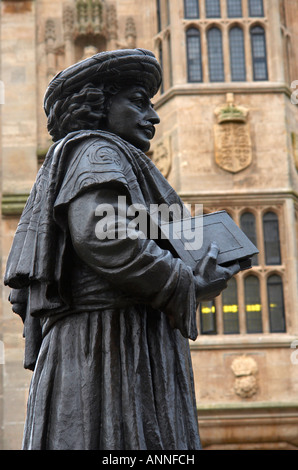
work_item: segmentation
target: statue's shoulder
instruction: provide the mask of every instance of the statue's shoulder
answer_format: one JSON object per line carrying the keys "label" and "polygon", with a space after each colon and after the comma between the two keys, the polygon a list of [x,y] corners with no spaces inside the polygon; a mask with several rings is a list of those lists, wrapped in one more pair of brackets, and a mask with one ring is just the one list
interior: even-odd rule
{"label": "statue's shoulder", "polygon": [[72,143],[70,154],[67,159],[67,163],[64,168],[63,180],[60,187],[59,194],[56,200],[55,206],[68,203],[72,199],[77,196],[83,191],[96,187],[102,184],[110,184],[114,182],[127,186],[127,176],[125,158],[120,148],[111,141],[101,136],[91,136]]}
{"label": "statue's shoulder", "polygon": [[96,167],[112,166],[120,168],[122,167],[125,161],[125,152],[116,139],[108,138],[103,135],[94,136],[94,135],[74,143],[74,144],[69,161],[69,167],[73,166],[82,168],[86,166],[88,169]]}

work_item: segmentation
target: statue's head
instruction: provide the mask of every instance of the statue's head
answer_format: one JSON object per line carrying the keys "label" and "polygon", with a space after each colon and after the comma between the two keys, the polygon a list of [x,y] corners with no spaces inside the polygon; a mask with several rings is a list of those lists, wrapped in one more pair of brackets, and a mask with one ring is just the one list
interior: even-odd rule
{"label": "statue's head", "polygon": [[54,141],[58,141],[71,132],[83,130],[105,130],[113,132],[144,151],[149,150],[149,141],[154,135],[154,125],[158,123],[159,119],[151,103],[151,99],[157,92],[160,86],[162,76],[159,64],[152,52],[140,49],[129,49],[99,53],[72,66],[56,75],[50,83],[44,98],[44,107],[48,120],[48,129]]}

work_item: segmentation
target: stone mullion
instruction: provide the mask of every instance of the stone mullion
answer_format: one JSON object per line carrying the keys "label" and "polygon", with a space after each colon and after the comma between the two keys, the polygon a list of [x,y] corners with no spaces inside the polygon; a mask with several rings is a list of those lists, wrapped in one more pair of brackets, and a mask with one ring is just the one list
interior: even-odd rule
{"label": "stone mullion", "polygon": [[258,258],[259,266],[261,266],[261,272],[259,277],[260,283],[260,293],[262,310],[263,333],[270,333],[269,320],[268,302],[267,287],[267,280],[265,264],[264,249],[264,238],[262,218],[262,212],[260,209],[257,214],[256,221],[256,226],[258,245],[259,253]]}
{"label": "stone mullion", "polygon": [[236,277],[237,286],[238,306],[238,310],[239,330],[240,334],[246,334],[246,318],[245,301],[245,297],[244,278],[243,273],[239,273]]}
{"label": "stone mullion", "polygon": [[251,54],[251,45],[250,36],[249,25],[246,21],[244,25],[243,23],[244,40],[245,50],[245,55],[246,75],[246,80],[250,82],[251,81],[253,81],[252,65]]}
{"label": "stone mullion", "polygon": [[225,81],[229,82],[231,81],[230,62],[229,38],[228,24],[225,21],[221,28],[222,32],[223,54],[224,67],[224,71]]}
{"label": "stone mullion", "polygon": [[208,54],[207,33],[207,29],[205,24],[201,24],[200,27],[201,46],[202,64],[202,73],[203,81],[204,83],[209,82],[209,67]]}

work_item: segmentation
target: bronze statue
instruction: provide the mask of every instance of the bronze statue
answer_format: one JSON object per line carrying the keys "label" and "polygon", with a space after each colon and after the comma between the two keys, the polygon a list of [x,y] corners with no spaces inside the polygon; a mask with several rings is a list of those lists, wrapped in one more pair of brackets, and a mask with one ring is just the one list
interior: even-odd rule
{"label": "bronze statue", "polygon": [[[99,53],[70,67],[54,77],[47,90],[44,105],[48,120],[48,129],[54,141],[39,172],[16,231],[5,274],[5,284],[11,287],[10,299],[14,310],[24,320],[25,350],[24,367],[34,370],[30,387],[23,443],[23,449],[148,450],[195,450],[200,448],[189,340],[197,337],[195,314],[199,301],[217,296],[226,286],[228,281],[239,269],[236,263],[228,269],[217,265],[217,248],[212,245],[195,273],[179,259],[159,246],[158,241],[145,237],[119,236],[120,227],[103,214],[98,215],[98,207],[111,208],[117,213],[119,200],[149,208],[150,204],[176,204],[183,209],[183,202],[144,152],[148,150],[159,118],[150,101],[161,84],[161,68],[151,51],[136,49]],[[96,225],[105,218],[107,233],[117,233],[114,237],[99,237]],[[121,219],[128,227],[131,220],[128,210]]]}

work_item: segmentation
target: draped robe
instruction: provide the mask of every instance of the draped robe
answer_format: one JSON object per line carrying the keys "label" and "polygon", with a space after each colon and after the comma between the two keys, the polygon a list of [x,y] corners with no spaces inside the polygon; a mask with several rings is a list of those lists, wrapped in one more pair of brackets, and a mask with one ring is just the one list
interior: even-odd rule
{"label": "draped robe", "polygon": [[148,238],[100,239],[96,236],[96,206],[107,203],[116,208],[118,195],[126,196],[128,204],[141,204],[149,210],[150,204],[183,205],[177,194],[151,161],[142,152],[113,134],[99,131],[83,131],[70,134],[50,149],[32,190],[19,224],[8,260],[4,283],[12,288],[10,299],[16,312],[20,313],[24,322],[25,348],[24,366],[34,370],[30,387],[23,443],[23,449],[190,450],[200,449],[193,377],[188,338],[193,340],[198,336],[195,321],[196,301],[193,271],[180,260]]}

